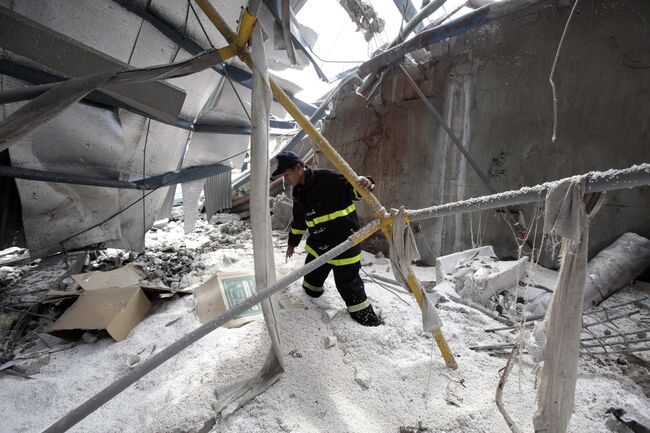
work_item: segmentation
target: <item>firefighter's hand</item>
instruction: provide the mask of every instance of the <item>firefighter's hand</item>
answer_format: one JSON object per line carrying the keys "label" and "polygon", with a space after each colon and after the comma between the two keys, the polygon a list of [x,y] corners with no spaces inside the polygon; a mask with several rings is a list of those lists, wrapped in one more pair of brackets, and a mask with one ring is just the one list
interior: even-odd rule
{"label": "firefighter's hand", "polygon": [[373,182],[369,179],[367,177],[361,176],[358,180],[358,185],[362,188],[371,191],[373,190],[375,186]]}
{"label": "firefighter's hand", "polygon": [[289,245],[288,244],[285,258],[285,262],[287,262],[289,258],[293,257],[295,246],[291,245]]}

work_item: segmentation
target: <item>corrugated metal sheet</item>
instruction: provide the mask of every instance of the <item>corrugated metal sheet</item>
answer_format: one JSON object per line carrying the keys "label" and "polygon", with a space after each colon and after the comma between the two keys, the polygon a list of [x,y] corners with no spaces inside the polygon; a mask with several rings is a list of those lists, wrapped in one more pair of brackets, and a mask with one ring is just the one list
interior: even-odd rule
{"label": "corrugated metal sheet", "polygon": [[206,219],[209,220],[212,215],[223,209],[228,209],[232,207],[231,180],[231,170],[218,175],[207,178],[204,188],[205,197]]}

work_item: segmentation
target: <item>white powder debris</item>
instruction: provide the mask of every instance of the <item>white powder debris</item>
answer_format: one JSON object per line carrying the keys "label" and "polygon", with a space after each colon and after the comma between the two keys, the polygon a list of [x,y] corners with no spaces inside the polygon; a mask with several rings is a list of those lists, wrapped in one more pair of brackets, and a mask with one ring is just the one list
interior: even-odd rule
{"label": "white powder debris", "polygon": [[[350,318],[330,276],[324,287],[325,310],[311,302],[297,280],[280,293],[306,308],[276,309],[286,371],[274,385],[225,419],[216,418],[212,433],[281,433],[399,432],[401,426],[422,426],[420,431],[504,433],[511,432],[493,403],[495,390],[506,359],[468,349],[475,344],[502,344],[512,340],[513,334],[484,333],[485,328],[503,326],[482,313],[451,301],[438,304],[444,333],[460,367],[456,371],[447,369],[431,336],[423,333],[418,303],[409,295],[401,295],[405,302],[375,283],[366,281],[366,291],[374,307],[380,312],[386,324],[375,328],[362,327]],[[216,330],[158,367],[70,430],[74,432],[196,432],[216,416],[212,409],[216,387],[236,383],[259,372],[270,345],[263,319],[238,328]],[[125,341],[117,342],[106,338],[70,346],[64,341],[51,343],[53,352],[31,380],[9,375],[1,375],[0,432],[39,432],[125,374],[140,359],[134,368],[198,326],[192,294],[155,303],[147,318],[136,326]],[[584,356],[579,367],[575,410],[569,432],[608,432],[606,411],[611,407],[624,408],[631,419],[643,420],[650,403],[639,384],[621,373],[622,367],[612,360],[604,364]],[[206,280],[216,272],[250,271],[253,267],[251,243],[247,229],[235,235],[235,245],[223,243],[220,228],[199,220],[196,231],[184,238],[182,224],[171,220],[165,227],[147,235],[147,248],[185,250],[193,257],[187,274],[177,276],[182,288]],[[530,355],[523,355],[504,391],[504,403],[521,431],[532,431],[532,415],[535,409],[534,368]],[[288,272],[301,266],[306,254],[297,252],[285,265],[286,234],[274,233],[274,251],[277,268]],[[436,280],[434,267],[414,267],[416,275],[422,282]],[[643,292],[627,287],[616,297],[638,298]],[[375,265],[367,272],[391,278],[384,265]],[[325,323],[320,316],[329,309],[339,312]],[[206,236],[213,243],[207,247],[192,241]],[[232,264],[224,257],[237,257]]]}

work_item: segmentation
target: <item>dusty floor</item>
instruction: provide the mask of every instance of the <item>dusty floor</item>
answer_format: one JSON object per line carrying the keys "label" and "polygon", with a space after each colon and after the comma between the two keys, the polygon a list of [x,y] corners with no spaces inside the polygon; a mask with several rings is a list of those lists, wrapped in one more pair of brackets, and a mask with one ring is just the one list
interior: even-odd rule
{"label": "dusty floor", "polygon": [[[483,329],[502,325],[481,313],[450,301],[439,304],[445,333],[460,367],[455,371],[447,370],[431,338],[422,333],[418,306],[408,295],[391,293],[374,283],[366,282],[368,295],[387,323],[377,329],[358,326],[343,310],[329,322],[323,320],[321,308],[308,301],[297,281],[284,292],[302,308],[277,311],[286,368],[286,372],[274,386],[226,419],[217,418],[211,432],[400,432],[401,427],[442,432],[510,432],[494,403],[495,389],[506,358],[469,350],[468,345],[512,342],[514,333],[485,333]],[[70,430],[80,432],[197,432],[213,418],[214,388],[251,376],[261,366],[269,345],[264,323],[260,320],[237,329],[218,329],[155,370]],[[3,397],[0,402],[0,432],[38,432],[124,374],[134,364],[157,352],[197,326],[193,295],[157,303],[147,318],[132,331],[127,340],[117,343],[109,338],[83,343],[38,359],[33,367],[40,371],[29,379],[0,375]],[[575,409],[570,428],[571,432],[608,432],[606,409],[623,407],[633,418],[650,417],[650,400],[636,382],[621,372],[629,367],[621,358],[581,358]],[[211,251],[210,242],[216,238],[215,227],[200,221],[197,231],[183,239],[181,222],[171,222],[166,228],[148,234],[147,247],[159,250],[184,245],[196,261],[181,281],[182,286],[205,280],[217,271],[252,270],[252,248],[248,229],[234,234],[234,247]],[[514,369],[504,393],[504,402],[521,431],[532,431],[532,417],[535,409],[534,366],[526,354]],[[299,267],[305,253],[284,264],[285,239],[279,233],[274,236],[276,264],[281,271]],[[387,259],[373,257],[363,270],[391,276]],[[630,286],[608,301],[614,303],[637,298],[644,293]],[[332,281],[326,282],[326,296],[329,302],[343,308]],[[415,268],[421,281],[435,280],[435,269],[421,267]],[[355,375],[366,373],[371,381],[367,388],[356,382]],[[54,349],[67,348],[69,343],[51,338]],[[327,349],[323,340],[334,335],[339,343]]]}

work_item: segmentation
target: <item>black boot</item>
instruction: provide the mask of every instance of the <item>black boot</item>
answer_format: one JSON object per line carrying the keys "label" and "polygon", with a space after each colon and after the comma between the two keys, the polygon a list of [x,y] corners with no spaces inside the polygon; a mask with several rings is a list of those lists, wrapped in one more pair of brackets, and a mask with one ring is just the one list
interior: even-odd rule
{"label": "black boot", "polygon": [[371,305],[363,309],[355,312],[350,312],[350,316],[357,322],[364,326],[378,326],[383,324],[383,322],[379,316],[377,316],[373,309],[372,305]]}

